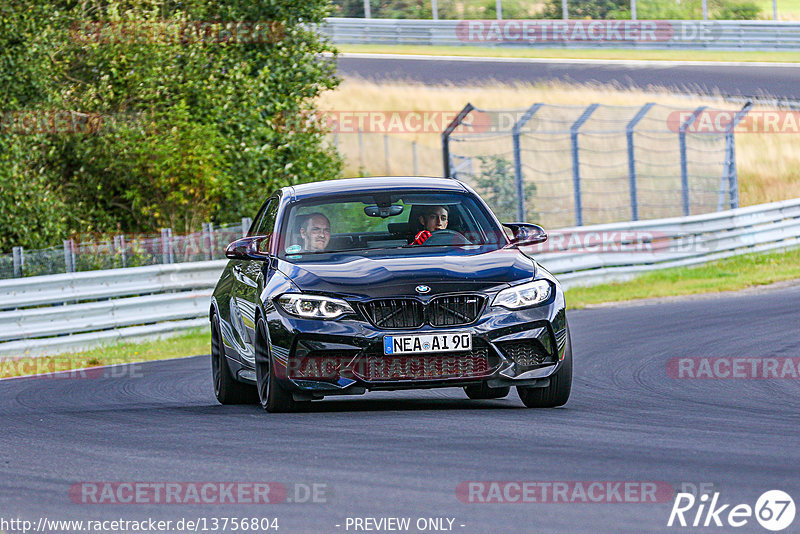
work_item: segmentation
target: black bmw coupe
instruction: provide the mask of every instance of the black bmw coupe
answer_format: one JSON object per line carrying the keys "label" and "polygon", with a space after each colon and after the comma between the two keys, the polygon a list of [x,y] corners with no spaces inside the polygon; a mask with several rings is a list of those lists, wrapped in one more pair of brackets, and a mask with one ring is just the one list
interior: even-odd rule
{"label": "black bmw coupe", "polygon": [[258,401],[269,412],[295,411],[324,396],[363,394],[368,391],[450,387],[462,387],[470,399],[493,399],[507,396],[512,385],[526,407],[556,407],[568,402],[572,379],[572,353],[563,292],[557,280],[520,248],[548,239],[541,227],[522,223],[500,223],[482,199],[468,185],[450,178],[384,177],[335,180],[285,187],[266,199],[246,237],[229,244],[226,254],[230,260],[216,286],[210,307],[212,375],[216,397],[222,405]]}

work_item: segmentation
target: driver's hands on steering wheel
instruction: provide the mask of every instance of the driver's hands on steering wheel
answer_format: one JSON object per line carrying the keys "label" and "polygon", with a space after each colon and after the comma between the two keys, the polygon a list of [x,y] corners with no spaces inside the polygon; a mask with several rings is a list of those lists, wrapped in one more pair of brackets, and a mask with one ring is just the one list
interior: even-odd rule
{"label": "driver's hands on steering wheel", "polygon": [[421,245],[431,236],[431,232],[426,230],[422,230],[416,235],[414,239],[411,243],[413,245]]}

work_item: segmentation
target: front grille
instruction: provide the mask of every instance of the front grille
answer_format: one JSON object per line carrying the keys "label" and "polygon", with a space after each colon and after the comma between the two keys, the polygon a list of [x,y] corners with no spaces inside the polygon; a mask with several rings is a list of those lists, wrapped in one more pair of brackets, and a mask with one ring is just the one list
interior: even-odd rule
{"label": "front grille", "polygon": [[518,340],[500,342],[497,344],[502,352],[520,366],[538,366],[551,363],[554,363],[554,359],[548,354],[537,340],[526,339]]}
{"label": "front grille", "polygon": [[366,302],[362,306],[370,322],[377,327],[390,329],[417,328],[426,323],[436,327],[468,325],[476,321],[484,305],[485,297],[478,295],[453,295],[433,298],[427,305],[416,299],[404,298],[378,299]]}
{"label": "front grille", "polygon": [[470,324],[476,320],[483,306],[483,297],[472,295],[457,295],[455,296],[446,296],[434,298],[427,307],[427,318],[429,323],[433,326],[454,326]]}
{"label": "front grille", "polygon": [[472,351],[467,352],[440,354],[398,355],[384,356],[382,345],[375,345],[366,351],[351,368],[355,376],[366,381],[430,380],[447,379],[467,379],[485,377],[494,372],[500,364],[497,357],[492,355],[490,347],[482,339],[474,338]]}
{"label": "front grille", "polygon": [[424,307],[422,303],[414,299],[380,299],[366,302],[363,307],[371,323],[378,327],[385,328],[415,328],[423,325],[424,319]]}

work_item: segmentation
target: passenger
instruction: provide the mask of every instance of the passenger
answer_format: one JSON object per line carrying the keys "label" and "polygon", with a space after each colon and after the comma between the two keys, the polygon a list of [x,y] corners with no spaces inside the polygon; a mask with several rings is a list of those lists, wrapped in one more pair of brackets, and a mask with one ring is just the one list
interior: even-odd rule
{"label": "passenger", "polygon": [[421,245],[431,236],[432,232],[446,229],[448,225],[448,209],[444,206],[428,206],[418,220],[422,228],[415,236],[410,244],[415,245]]}
{"label": "passenger", "polygon": [[315,252],[324,251],[329,244],[331,236],[331,227],[329,219],[324,215],[320,213],[312,213],[306,217],[304,222],[300,229],[300,239],[302,243],[302,250],[308,252]]}

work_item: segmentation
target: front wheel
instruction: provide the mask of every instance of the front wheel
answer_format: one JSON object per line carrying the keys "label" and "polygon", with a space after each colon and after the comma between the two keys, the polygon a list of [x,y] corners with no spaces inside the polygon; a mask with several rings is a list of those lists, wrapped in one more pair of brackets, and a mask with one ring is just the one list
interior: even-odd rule
{"label": "front wheel", "polygon": [[517,392],[524,405],[529,408],[539,408],[556,407],[564,405],[570,397],[572,380],[572,359],[571,338],[567,327],[567,337],[564,357],[561,368],[554,374],[549,377],[550,381],[549,387],[539,388],[517,386]]}
{"label": "front wheel", "polygon": [[231,374],[221,337],[218,316],[214,313],[211,319],[211,354],[212,374],[215,396],[220,404],[226,405],[233,404],[248,404],[256,401],[252,386],[237,381]]}
{"label": "front wheel", "polygon": [[291,393],[282,388],[275,378],[274,368],[270,352],[265,320],[261,318],[257,323],[255,346],[255,359],[257,390],[260,403],[265,410],[271,413],[279,413],[294,412],[306,406],[310,401],[299,402],[294,400]]}

